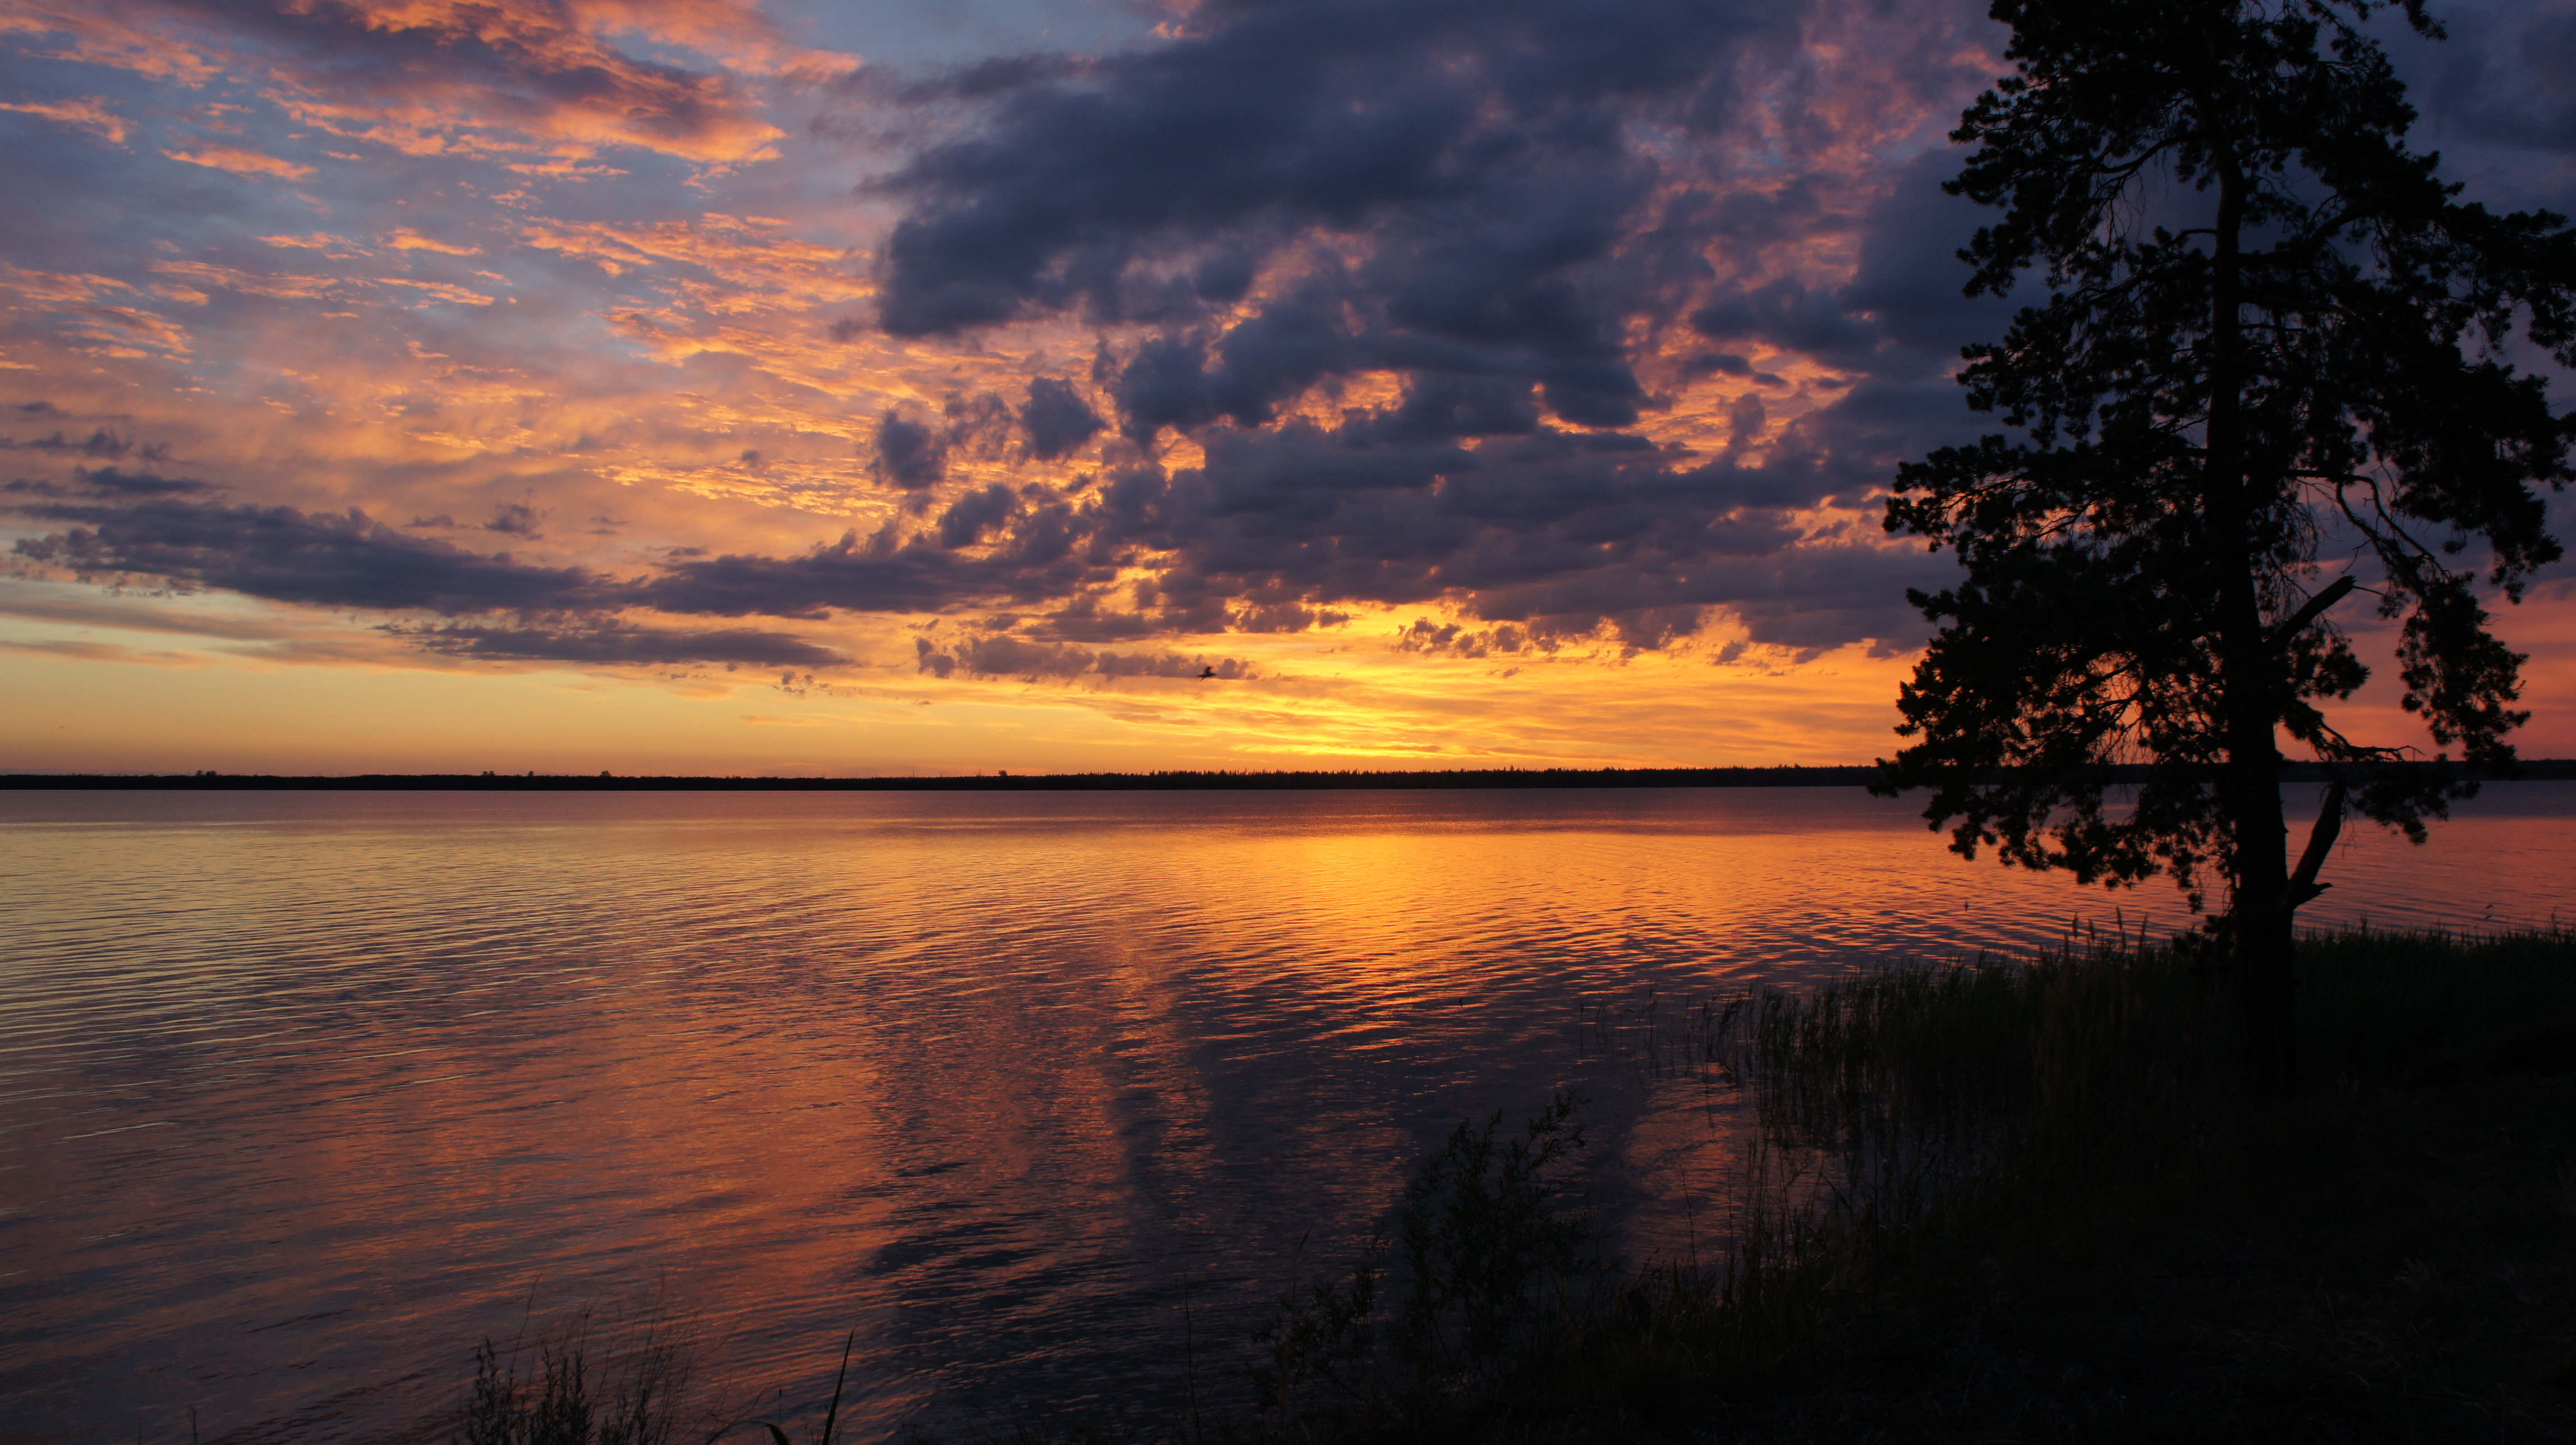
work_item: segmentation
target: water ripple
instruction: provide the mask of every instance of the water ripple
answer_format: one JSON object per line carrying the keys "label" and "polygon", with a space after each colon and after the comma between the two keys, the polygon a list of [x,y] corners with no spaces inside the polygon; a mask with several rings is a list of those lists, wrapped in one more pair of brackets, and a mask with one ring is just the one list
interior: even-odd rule
{"label": "water ripple", "polygon": [[[915,796],[0,794],[0,1357],[0,1413],[18,1430],[78,1439],[170,1438],[192,1403],[214,1432],[275,1420],[327,1421],[337,1437],[394,1429],[455,1398],[470,1345],[553,1308],[655,1299],[700,1321],[715,1371],[750,1389],[824,1390],[842,1332],[860,1330],[854,1385],[862,1427],[1049,1410],[1151,1409],[1197,1372],[1239,1339],[1308,1230],[1310,1266],[1365,1233],[1413,1159],[1463,1114],[1528,1109],[1561,1085],[1591,1092],[1603,1197],[1637,1252],[1690,1250],[1713,1183],[1704,1108],[1572,1047],[1581,1012],[1814,975],[1897,953],[1937,955],[2053,939],[2074,919],[2181,924],[2170,894],[2093,892],[1950,858],[1902,805],[1833,789],[1771,792]],[[2355,829],[2318,922],[2548,922],[2576,862],[2576,785],[2496,787],[2422,851]]]}

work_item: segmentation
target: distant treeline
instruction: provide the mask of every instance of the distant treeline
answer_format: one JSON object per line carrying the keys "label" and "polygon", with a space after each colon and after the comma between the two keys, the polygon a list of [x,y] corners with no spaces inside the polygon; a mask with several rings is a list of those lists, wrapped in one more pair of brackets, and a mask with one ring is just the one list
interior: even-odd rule
{"label": "distant treeline", "polygon": [[[0,790],[215,790],[580,791],[907,792],[919,791],[1342,790],[1833,787],[1863,787],[1878,774],[1873,765],[1631,769],[1466,769],[1427,771],[1170,771],[1115,773],[826,778],[645,776],[541,774],[365,774],[342,776],[287,776],[260,774],[0,774]],[[2576,780],[2576,759],[2526,760],[2514,776],[2536,780]],[[2314,763],[2290,763],[2283,772],[2286,782],[2323,781],[2324,770]],[[2145,766],[2109,769],[2114,782],[2143,781]]]}

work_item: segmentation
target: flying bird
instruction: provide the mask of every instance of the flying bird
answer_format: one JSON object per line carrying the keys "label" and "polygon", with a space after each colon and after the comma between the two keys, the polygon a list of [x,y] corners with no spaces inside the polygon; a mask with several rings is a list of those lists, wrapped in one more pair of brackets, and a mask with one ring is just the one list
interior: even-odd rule
{"label": "flying bird", "polygon": [[1203,667],[1202,672],[1197,676],[1200,681],[1218,677],[1216,671],[1213,667]]}

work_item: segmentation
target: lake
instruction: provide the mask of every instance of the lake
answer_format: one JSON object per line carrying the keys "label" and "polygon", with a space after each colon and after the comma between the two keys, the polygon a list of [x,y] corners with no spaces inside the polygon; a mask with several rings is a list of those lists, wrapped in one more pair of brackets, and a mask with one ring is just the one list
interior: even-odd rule
{"label": "lake", "polygon": [[[208,1442],[399,1437],[463,1392],[473,1349],[589,1307],[602,1333],[652,1307],[693,1322],[709,1378],[789,1412],[818,1407],[849,1331],[860,1440],[902,1427],[1167,1411],[1185,1384],[1221,1399],[1302,1238],[1307,1272],[1346,1260],[1422,1154],[1464,1115],[1527,1114],[1562,1086],[1588,1094],[1596,1202],[1632,1259],[1695,1252],[1727,1164],[1709,1100],[1598,1047],[1597,1023],[1758,981],[1797,982],[1890,956],[2036,945],[2088,922],[2168,931],[2187,921],[2166,885],[2113,894],[1955,858],[1903,803],[1839,788],[1484,792],[861,794],[4,793],[0,812],[0,1441],[184,1441],[193,1404]],[[2420,850],[2365,825],[2350,829],[2304,922],[2475,927],[2554,922],[2576,863],[2576,783],[2494,784]],[[2291,789],[2300,837],[2317,790]]]}

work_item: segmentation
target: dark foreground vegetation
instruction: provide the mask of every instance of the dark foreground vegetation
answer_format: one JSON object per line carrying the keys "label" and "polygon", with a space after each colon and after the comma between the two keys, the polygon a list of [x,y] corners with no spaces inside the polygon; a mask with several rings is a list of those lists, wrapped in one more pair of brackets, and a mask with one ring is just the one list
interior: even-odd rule
{"label": "dark foreground vegetation", "polygon": [[[2300,948],[2302,1087],[2291,1100],[2245,1103],[2227,990],[2208,956],[2190,949],[2094,938],[2036,960],[1890,968],[1808,992],[1751,994],[1628,1039],[1643,1067],[1685,1071],[1741,1102],[1747,1132],[1723,1261],[1613,1268],[1571,1188],[1581,1137],[1577,1101],[1562,1097],[1530,1121],[1465,1123],[1416,1173],[1374,1249],[1290,1283],[1247,1357],[1258,1408],[1114,1436],[999,1430],[988,1438],[1210,1441],[2562,1441],[2576,1437],[2576,932],[2470,938],[2375,931],[2309,938]],[[693,1445],[727,1420],[682,1413],[672,1354],[635,1351],[586,1381],[578,1353],[535,1351],[518,1378],[487,1350],[455,1438],[476,1445]],[[784,1445],[825,1438],[820,1409],[804,1427],[738,1421],[731,1437]]]}

